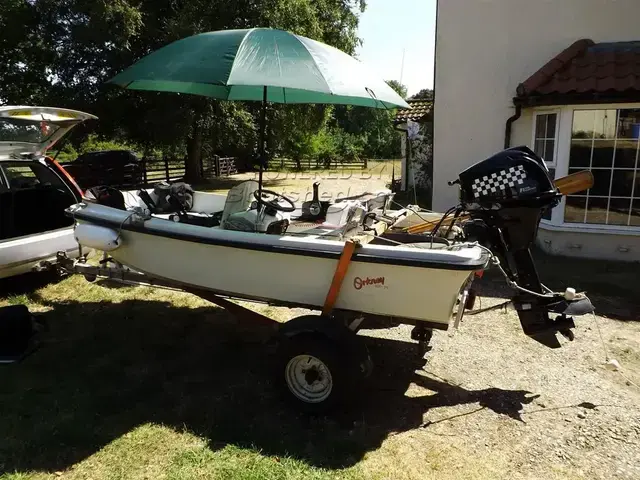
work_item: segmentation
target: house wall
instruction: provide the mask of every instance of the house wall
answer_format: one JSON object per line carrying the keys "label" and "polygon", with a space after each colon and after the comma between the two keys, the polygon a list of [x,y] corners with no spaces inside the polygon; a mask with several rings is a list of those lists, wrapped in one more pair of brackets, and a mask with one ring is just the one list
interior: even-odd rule
{"label": "house wall", "polygon": [[[458,188],[447,186],[447,181],[455,179],[460,171],[502,149],[504,142],[505,121],[515,112],[512,101],[517,86],[552,58],[578,39],[589,38],[597,42],[635,40],[640,39],[640,0],[439,0],[437,17],[434,122],[434,182],[433,209],[443,211],[458,202]],[[531,112],[524,112],[523,117],[514,124],[511,145],[531,144]]]}
{"label": "house wall", "polygon": [[539,247],[548,253],[558,255],[622,261],[640,261],[640,237],[633,235],[602,233],[590,233],[556,230],[541,225],[537,237],[537,243]]}

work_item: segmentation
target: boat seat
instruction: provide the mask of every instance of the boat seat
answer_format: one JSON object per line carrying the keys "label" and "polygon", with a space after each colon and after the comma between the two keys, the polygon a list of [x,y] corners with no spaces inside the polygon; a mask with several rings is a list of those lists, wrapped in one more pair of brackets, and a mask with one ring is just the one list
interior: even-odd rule
{"label": "boat seat", "polygon": [[221,228],[231,227],[231,229],[238,229],[235,220],[232,224],[228,222],[229,217],[237,213],[245,212],[251,208],[252,204],[255,200],[254,193],[259,187],[258,182],[253,180],[247,180],[235,186],[229,190],[222,213],[220,224]]}

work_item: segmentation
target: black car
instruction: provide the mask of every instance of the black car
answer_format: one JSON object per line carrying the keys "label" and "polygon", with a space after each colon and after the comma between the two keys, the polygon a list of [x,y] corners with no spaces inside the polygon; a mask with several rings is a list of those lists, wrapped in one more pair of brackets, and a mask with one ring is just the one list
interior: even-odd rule
{"label": "black car", "polygon": [[143,183],[144,175],[144,170],[142,162],[131,150],[108,150],[91,152],[80,155],[75,161],[65,164],[65,168],[84,190],[98,185],[107,185],[117,187],[137,187]]}

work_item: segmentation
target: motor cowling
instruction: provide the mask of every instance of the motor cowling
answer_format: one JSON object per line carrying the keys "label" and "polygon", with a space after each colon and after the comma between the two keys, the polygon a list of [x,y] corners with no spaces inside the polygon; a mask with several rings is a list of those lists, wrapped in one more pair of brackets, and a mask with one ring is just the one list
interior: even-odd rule
{"label": "motor cowling", "polygon": [[459,174],[460,191],[461,201],[468,209],[495,209],[520,206],[534,208],[546,208],[557,203],[561,196],[554,184],[546,165],[543,160],[526,146],[522,146],[504,150],[481,162],[475,164]]}
{"label": "motor cowling", "polygon": [[500,241],[505,243],[505,247],[511,252],[528,249],[535,239],[540,221],[546,210],[553,207],[559,202],[561,195],[555,185],[543,160],[526,146],[507,149],[489,158],[470,167],[459,175],[461,205],[470,213],[472,218],[479,218],[489,226],[500,229]]}

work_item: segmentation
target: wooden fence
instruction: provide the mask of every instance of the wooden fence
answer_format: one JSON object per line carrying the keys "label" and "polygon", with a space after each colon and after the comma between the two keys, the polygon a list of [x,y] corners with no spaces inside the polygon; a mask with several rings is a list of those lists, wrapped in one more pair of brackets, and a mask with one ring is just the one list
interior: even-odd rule
{"label": "wooden fence", "polygon": [[329,161],[324,161],[317,159],[313,159],[309,158],[300,160],[299,162],[289,158],[277,158],[269,161],[269,170],[304,170],[321,169],[358,168],[365,169],[369,166],[366,158],[362,159],[358,158],[350,160],[345,160],[341,161],[337,159],[332,159]]}
{"label": "wooden fence", "polygon": [[227,176],[239,173],[243,166],[237,157],[219,157],[217,154],[212,157],[202,160],[202,178],[209,179],[216,177]]}
{"label": "wooden fence", "polygon": [[[168,157],[159,158],[149,157],[143,157],[139,163],[128,164],[125,166],[115,167],[107,162],[95,164],[89,166],[71,162],[62,165],[74,176],[81,187],[86,189],[98,185],[107,185],[122,189],[146,188],[155,183],[162,181],[172,182],[182,180],[185,174],[186,158]],[[314,169],[367,168],[367,159],[356,159],[349,161],[343,161],[333,160],[326,162],[314,159],[304,159],[299,162],[286,158],[276,158],[269,161],[268,170],[310,170]],[[209,180],[219,177],[225,177],[248,170],[248,162],[236,157],[223,157],[215,156],[203,158],[200,165],[201,174],[204,179]]]}
{"label": "wooden fence", "polygon": [[170,182],[180,180],[185,176],[185,159],[180,159],[165,157],[160,159],[148,157],[141,159],[142,173],[142,184],[145,186],[162,181]]}
{"label": "wooden fence", "polygon": [[[116,166],[110,165],[106,162],[88,165],[72,162],[63,163],[62,166],[73,176],[80,186],[84,189],[99,185],[106,185],[121,189],[129,189],[146,188],[161,181],[173,182],[181,180],[185,177],[186,158],[166,157],[160,158],[144,157],[138,163]],[[214,156],[203,160],[200,165],[202,177],[209,180],[216,177],[232,175],[238,173],[244,164],[234,157],[224,157]]]}

